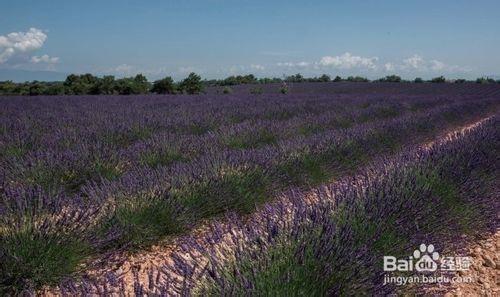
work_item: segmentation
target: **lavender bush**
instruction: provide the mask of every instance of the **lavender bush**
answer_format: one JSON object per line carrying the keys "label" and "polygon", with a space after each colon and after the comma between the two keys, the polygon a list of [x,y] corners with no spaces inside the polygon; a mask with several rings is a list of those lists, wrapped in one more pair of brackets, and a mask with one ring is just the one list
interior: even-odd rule
{"label": "lavender bush", "polygon": [[[210,93],[198,96],[126,96],[18,97],[0,98],[3,105],[0,115],[0,229],[1,287],[9,289],[37,288],[78,270],[78,264],[88,258],[119,248],[138,248],[157,242],[166,236],[190,229],[203,219],[221,215],[228,211],[251,212],[261,203],[292,187],[307,188],[354,171],[373,160],[424,140],[449,127],[481,116],[497,108],[500,89],[495,85],[461,86],[362,84],[356,86],[320,84],[302,84],[286,96],[274,92],[271,85],[259,95],[251,94],[244,86],[222,96]],[[25,251],[18,255],[13,246],[23,246]],[[56,258],[64,263],[46,263]]]}
{"label": "lavender bush", "polygon": [[[192,295],[294,296],[383,295],[396,292],[395,286],[383,285],[382,256],[387,255],[405,256],[422,242],[434,242],[440,251],[462,234],[473,234],[479,231],[493,231],[496,226],[492,225],[500,208],[496,195],[498,188],[498,169],[494,165],[500,146],[498,128],[498,118],[494,118],[477,130],[428,151],[417,150],[404,152],[394,159],[385,159],[356,179],[318,188],[315,195],[318,203],[311,205],[302,193],[294,191],[285,194],[290,198],[264,209],[250,222],[243,222],[230,218],[237,228],[214,224],[207,241],[216,243],[221,240],[220,233],[231,235],[224,241],[233,243],[231,251],[215,246],[203,247],[188,238],[184,240],[187,247],[173,256],[176,262],[173,266],[164,266],[150,273],[149,284],[136,280],[135,288],[140,294],[165,292]],[[202,254],[209,255],[210,260],[208,264],[185,260],[184,253],[191,255]],[[177,288],[171,275],[182,275],[186,278]],[[197,269],[202,273],[193,273]]]}

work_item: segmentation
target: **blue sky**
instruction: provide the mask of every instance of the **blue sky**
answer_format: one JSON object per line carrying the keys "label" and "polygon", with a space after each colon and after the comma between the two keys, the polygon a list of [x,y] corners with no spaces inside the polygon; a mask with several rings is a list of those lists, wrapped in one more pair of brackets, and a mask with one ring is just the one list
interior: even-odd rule
{"label": "blue sky", "polygon": [[0,68],[8,68],[83,73],[130,75],[141,72],[153,79],[167,75],[181,78],[192,70],[207,78],[222,77],[233,74],[253,73],[259,76],[278,76],[300,72],[306,75],[318,75],[322,73],[345,75],[359,74],[373,78],[394,73],[410,78],[418,76],[425,78],[443,74],[448,77],[472,77],[500,74],[500,1],[232,1],[216,0],[194,1],[43,1],[1,0],[0,5]]}

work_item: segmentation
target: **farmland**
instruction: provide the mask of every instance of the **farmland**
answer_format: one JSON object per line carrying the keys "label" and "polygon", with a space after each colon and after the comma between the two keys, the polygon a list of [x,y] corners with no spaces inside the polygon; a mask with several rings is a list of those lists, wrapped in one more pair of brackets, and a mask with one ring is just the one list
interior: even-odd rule
{"label": "farmland", "polygon": [[[1,97],[0,117],[0,291],[13,292],[44,290],[70,294],[119,292],[124,290],[138,294],[189,294],[242,295],[248,290],[258,295],[288,296],[301,293],[318,296],[357,293],[391,293],[397,289],[393,286],[382,286],[380,259],[388,253],[403,255],[424,240],[445,245],[458,236],[491,229],[498,206],[498,136],[498,109],[500,102],[500,84],[303,83],[291,85],[289,94],[281,94],[277,85],[263,85],[261,92],[252,92],[253,85],[235,87],[231,94],[223,94],[220,88],[212,88],[202,95],[78,96]],[[124,258],[161,251],[162,247],[174,251],[169,255],[174,261],[156,260],[133,277],[121,275],[106,265]],[[482,120],[481,125],[440,142],[443,134]],[[195,233],[202,228],[203,240]]]}

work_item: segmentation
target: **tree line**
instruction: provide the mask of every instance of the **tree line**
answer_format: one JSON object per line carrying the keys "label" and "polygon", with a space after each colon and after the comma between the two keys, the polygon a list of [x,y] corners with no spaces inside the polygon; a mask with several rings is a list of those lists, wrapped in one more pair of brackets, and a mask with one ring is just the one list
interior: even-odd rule
{"label": "tree line", "polygon": [[[232,76],[222,79],[202,80],[200,75],[191,72],[184,80],[176,82],[169,76],[151,83],[142,73],[135,76],[116,79],[114,76],[109,75],[98,77],[88,73],[79,75],[69,74],[64,82],[49,82],[35,81],[20,83],[9,81],[0,82],[0,95],[110,95],[114,94],[125,95],[154,93],[159,94],[197,94],[202,93],[205,87],[220,86],[226,87],[244,84],[296,83],[311,82],[371,82],[366,77],[356,76],[351,76],[344,78],[337,76],[332,79],[329,75],[325,74],[318,77],[305,77],[299,73],[281,78],[257,78],[253,74]],[[405,80],[396,75],[390,75],[372,82],[382,82],[399,83],[404,82],[423,83],[427,82],[434,83],[459,83],[474,82],[463,79],[449,80],[442,76],[436,77],[426,81],[418,77],[411,81]],[[476,78],[475,83],[485,84],[490,83],[500,83],[500,80],[496,80],[486,77]]]}
{"label": "tree line", "polygon": [[0,82],[0,94],[7,95],[110,95],[114,94],[125,95],[154,93],[171,94],[178,93],[195,94],[200,93],[203,89],[203,85],[200,76],[194,73],[189,74],[186,78],[179,82],[175,82],[169,77],[150,83],[144,75],[138,73],[136,76],[117,79],[113,76],[109,75],[98,77],[88,73],[79,75],[73,74],[68,75],[65,81],[61,82],[46,82],[36,81],[20,83],[15,83],[11,81]]}

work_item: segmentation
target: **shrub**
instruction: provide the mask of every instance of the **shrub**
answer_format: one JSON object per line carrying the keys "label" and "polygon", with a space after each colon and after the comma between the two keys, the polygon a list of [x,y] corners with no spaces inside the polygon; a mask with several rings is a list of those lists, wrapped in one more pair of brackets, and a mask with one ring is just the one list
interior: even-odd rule
{"label": "shrub", "polygon": [[201,82],[201,77],[195,73],[193,71],[191,74],[180,83],[179,88],[182,92],[184,92],[188,94],[198,94],[202,92],[203,88],[203,86]]}
{"label": "shrub", "polygon": [[153,87],[151,91],[158,94],[173,94],[176,92],[176,88],[172,78],[170,77],[165,77],[164,79],[158,80],[153,83]]}
{"label": "shrub", "polygon": [[233,209],[242,213],[248,213],[255,209],[257,203],[265,201],[268,197],[269,177],[259,168],[250,169],[243,171],[231,168],[227,168],[222,176],[206,181],[196,185],[190,185],[176,193],[176,196],[192,214],[199,218],[205,218],[223,213],[228,209]]}
{"label": "shrub", "polygon": [[281,78],[259,78],[258,81],[258,83],[263,84],[275,83],[279,83],[283,81],[282,80]]}
{"label": "shrub", "polygon": [[276,135],[272,133],[265,129],[263,129],[256,131],[250,131],[245,133],[241,133],[235,136],[229,138],[226,142],[229,147],[236,149],[258,148],[267,145],[276,143],[277,139]]}
{"label": "shrub", "polygon": [[432,83],[445,83],[446,81],[446,80],[444,76],[441,76],[433,78],[431,80]]}
{"label": "shrub", "polygon": [[391,75],[387,76],[380,81],[390,82],[394,82],[398,83],[401,82],[401,77],[396,75]]}
{"label": "shrub", "polygon": [[415,77],[414,83],[423,83],[424,82],[422,78],[418,77],[416,79]]}
{"label": "shrub", "polygon": [[98,78],[88,73],[86,74],[80,75],[70,74],[66,79],[64,83],[64,86],[68,89],[68,93],[77,95],[88,94],[93,85],[96,83],[97,79]]}
{"label": "shrub", "polygon": [[327,82],[331,81],[331,79],[329,75],[325,74],[324,74],[320,76],[318,80],[321,82]]}
{"label": "shrub", "polygon": [[250,74],[246,75],[230,76],[222,80],[216,81],[216,84],[224,86],[236,85],[243,84],[248,84],[257,83],[258,81],[254,75],[253,74]]}
{"label": "shrub", "polygon": [[88,253],[90,248],[87,243],[79,241],[61,232],[57,234],[43,234],[32,229],[28,229],[24,231],[1,236],[0,255],[0,292],[15,292],[24,288],[34,287],[38,289],[41,285],[48,284],[54,284],[61,278],[74,272],[80,263]]}
{"label": "shrub", "polygon": [[150,85],[145,76],[141,74],[139,74],[134,77],[123,78],[116,81],[116,85],[115,87],[119,94],[123,95],[142,94],[149,92]]}
{"label": "shrub", "polygon": [[367,78],[359,76],[349,76],[347,79],[347,81],[352,82],[369,82],[369,80]]}
{"label": "shrub", "polygon": [[169,165],[174,162],[184,160],[183,156],[178,151],[170,149],[163,149],[161,150],[152,150],[145,152],[140,155],[139,161],[141,165],[143,165],[154,168],[156,167]]}
{"label": "shrub", "polygon": [[495,80],[491,78],[486,77],[485,79],[485,77],[481,77],[476,79],[476,83],[482,84],[495,83]]}
{"label": "shrub", "polygon": [[232,89],[229,87],[224,87],[222,92],[224,93],[222,94],[228,94],[232,93]]}
{"label": "shrub", "polygon": [[120,246],[124,244],[131,245],[132,248],[139,248],[143,246],[148,245],[168,235],[175,234],[183,229],[183,225],[179,217],[176,216],[174,207],[168,199],[168,196],[140,196],[132,198],[125,198],[120,200],[110,220],[102,225],[102,232],[112,232],[117,229],[120,233],[119,238],[110,244]]}
{"label": "shrub", "polygon": [[280,88],[280,93],[285,94],[287,94],[289,91],[289,89],[287,85],[285,84],[287,83],[283,83]]}
{"label": "shrub", "polygon": [[305,80],[305,78],[299,73],[297,73],[297,74],[286,77],[285,81],[288,82],[293,82],[297,83],[304,82]]}

